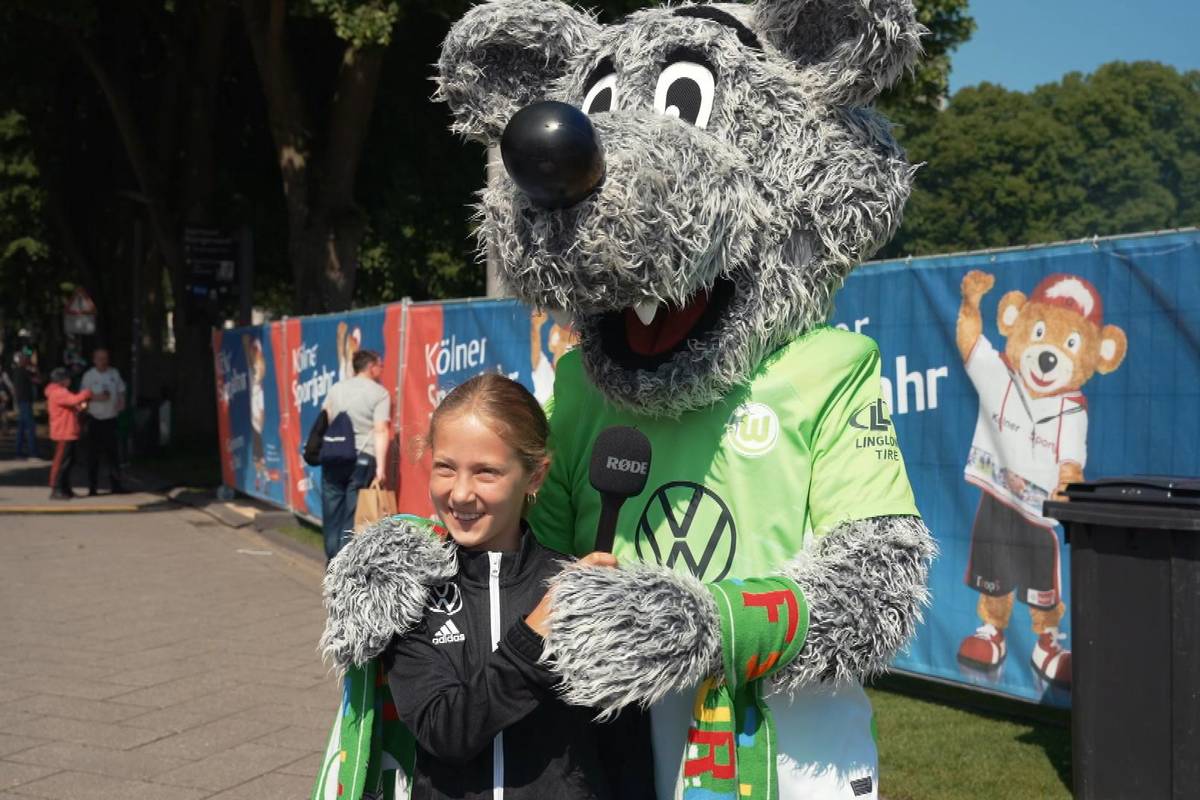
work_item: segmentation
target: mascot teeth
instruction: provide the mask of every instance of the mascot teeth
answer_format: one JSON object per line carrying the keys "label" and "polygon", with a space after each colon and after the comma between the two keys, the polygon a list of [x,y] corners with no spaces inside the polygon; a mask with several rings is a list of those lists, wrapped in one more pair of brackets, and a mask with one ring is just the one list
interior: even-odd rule
{"label": "mascot teeth", "polygon": [[658,302],[650,300],[634,305],[633,310],[643,325],[649,326],[653,321],[656,315],[658,307]]}

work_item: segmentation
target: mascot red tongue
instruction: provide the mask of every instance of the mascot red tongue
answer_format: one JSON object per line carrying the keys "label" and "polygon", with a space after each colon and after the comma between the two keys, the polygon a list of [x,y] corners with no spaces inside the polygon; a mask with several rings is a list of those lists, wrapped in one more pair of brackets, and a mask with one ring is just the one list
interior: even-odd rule
{"label": "mascot red tongue", "polygon": [[646,356],[658,355],[669,351],[677,346],[695,326],[708,306],[707,293],[699,292],[691,298],[683,308],[673,308],[669,306],[659,306],[652,321],[648,324],[643,323],[634,309],[627,309],[624,313],[625,330],[630,349],[639,355]]}
{"label": "mascot red tongue", "polygon": [[[611,712],[636,703],[650,708],[659,798],[876,798],[879,790],[872,712],[861,681],[884,670],[920,621],[933,542],[917,510],[895,437],[872,435],[853,424],[865,410],[882,408],[879,349],[871,339],[827,326],[834,295],[849,272],[895,233],[914,172],[871,102],[913,65],[922,32],[911,0],[757,0],[751,3],[676,4],[637,11],[610,25],[557,0],[490,0],[472,8],[450,29],[439,60],[437,98],[449,105],[456,133],[499,147],[507,170],[492,175],[481,195],[478,235],[499,260],[504,286],[534,307],[573,318],[580,346],[558,360],[551,420],[553,464],[528,521],[544,545],[579,556],[592,551],[601,501],[585,480],[593,441],[609,425],[636,426],[655,446],[645,490],[621,506],[613,548],[620,570],[567,569],[555,580],[547,656],[560,676],[566,701]],[[359,535],[330,569],[325,650],[342,666],[367,663],[393,635],[406,631],[443,570],[426,564],[427,534],[400,521]],[[647,326],[636,314],[649,298],[666,299]],[[372,558],[404,562],[385,571],[373,567]]]}

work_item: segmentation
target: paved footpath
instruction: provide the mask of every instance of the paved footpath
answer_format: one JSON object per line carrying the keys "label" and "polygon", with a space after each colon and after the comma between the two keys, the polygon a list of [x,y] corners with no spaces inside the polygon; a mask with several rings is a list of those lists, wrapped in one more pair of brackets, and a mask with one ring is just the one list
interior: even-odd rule
{"label": "paved footpath", "polygon": [[314,649],[324,619],[320,599],[321,565],[273,545],[252,531],[229,529],[199,511],[161,503],[138,513],[0,516],[0,799],[112,800],[307,799],[338,699],[336,683]]}

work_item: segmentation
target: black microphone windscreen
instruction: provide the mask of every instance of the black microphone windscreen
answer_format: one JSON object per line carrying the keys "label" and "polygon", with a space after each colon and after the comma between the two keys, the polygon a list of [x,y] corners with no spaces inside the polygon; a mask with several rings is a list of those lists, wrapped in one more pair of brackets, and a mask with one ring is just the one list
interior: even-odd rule
{"label": "black microphone windscreen", "polygon": [[631,497],[642,492],[646,483],[650,466],[651,446],[647,437],[636,429],[626,426],[613,426],[602,431],[594,442],[589,472],[590,483],[598,492],[623,497]]}

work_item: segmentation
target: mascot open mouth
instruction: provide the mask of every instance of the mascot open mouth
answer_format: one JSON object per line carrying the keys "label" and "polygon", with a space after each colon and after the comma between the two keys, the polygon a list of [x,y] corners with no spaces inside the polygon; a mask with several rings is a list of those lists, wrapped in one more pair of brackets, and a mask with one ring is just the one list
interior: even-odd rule
{"label": "mascot open mouth", "polygon": [[604,313],[600,321],[600,329],[604,352],[618,364],[629,369],[654,369],[670,360],[673,355],[695,342],[704,340],[725,316],[735,295],[734,283],[724,276],[718,277],[711,288],[705,287],[694,292],[683,305],[663,304],[658,306],[649,322],[643,321],[638,311],[632,308]]}

